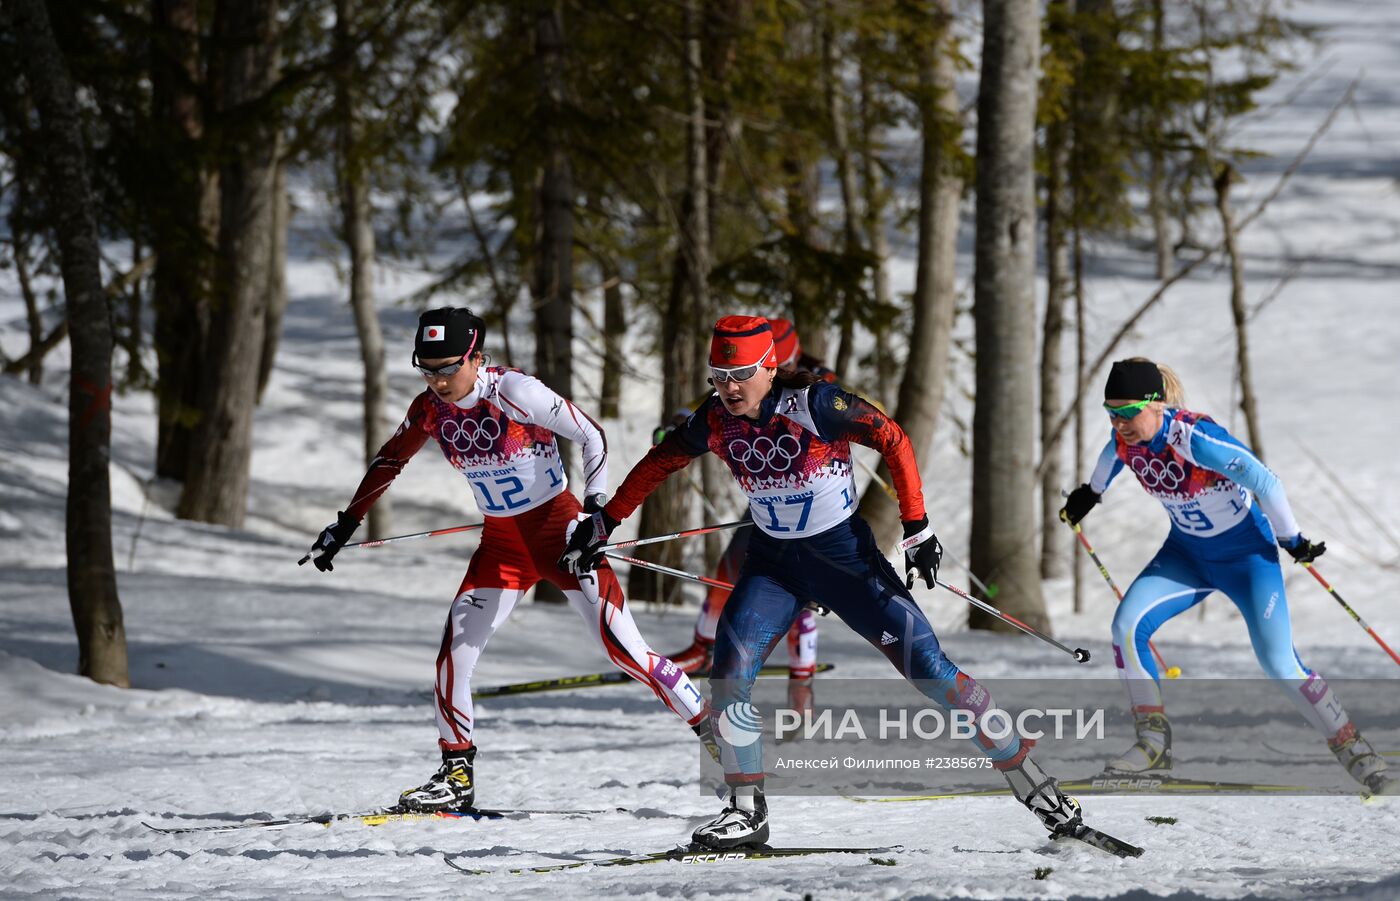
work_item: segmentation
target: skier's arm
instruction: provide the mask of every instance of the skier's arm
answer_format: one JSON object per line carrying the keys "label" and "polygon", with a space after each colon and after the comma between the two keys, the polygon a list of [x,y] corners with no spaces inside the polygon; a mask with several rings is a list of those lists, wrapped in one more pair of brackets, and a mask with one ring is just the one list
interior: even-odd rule
{"label": "skier's arm", "polygon": [[1254,493],[1281,543],[1287,544],[1301,534],[1280,479],[1246,446],[1217,423],[1199,420],[1191,426],[1189,445],[1191,456],[1195,464],[1219,473]]}
{"label": "skier's arm", "polygon": [[808,388],[808,403],[814,422],[823,438],[830,440],[842,437],[880,452],[890,472],[898,499],[901,521],[916,522],[926,519],[921,479],[913,450],[906,434],[898,424],[865,399],[832,385],[820,384]]}
{"label": "skier's arm", "polygon": [[1102,495],[1123,467],[1122,460],[1117,456],[1116,447],[1116,440],[1112,435],[1102,450],[1097,460],[1088,484],[1096,494]]}
{"label": "skier's arm", "polygon": [[426,421],[428,416],[426,394],[420,394],[413,402],[404,420],[392,437],[388,439],[376,454],[345,512],[357,522],[362,520],[368,511],[403,469],[409,459],[421,449],[427,439]]}
{"label": "skier's arm", "polygon": [[620,522],[632,513],[670,474],[686,467],[692,460],[708,451],[708,415],[715,398],[712,394],[697,409],[684,424],[669,434],[649,451],[630,471],[603,512],[615,522]]}
{"label": "skier's arm", "polygon": [[497,391],[501,408],[510,419],[546,428],[555,434],[578,443],[582,452],[585,480],[584,497],[607,493],[607,443],[605,434],[594,420],[533,376],[512,370],[504,373]]}

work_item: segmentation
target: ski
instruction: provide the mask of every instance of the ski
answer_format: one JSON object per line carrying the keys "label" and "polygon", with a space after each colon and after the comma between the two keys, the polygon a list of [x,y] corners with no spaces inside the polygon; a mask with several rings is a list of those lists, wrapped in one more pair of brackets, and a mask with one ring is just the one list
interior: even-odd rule
{"label": "ski", "polygon": [[1122,858],[1139,858],[1145,850],[1136,846],[1081,823],[1071,831],[1056,834],[1051,837],[1057,841],[1077,841]]}
{"label": "ski", "polygon": [[248,829],[277,829],[300,825],[330,825],[337,822],[357,822],[362,825],[375,826],[397,822],[417,822],[431,820],[473,820],[527,819],[533,816],[584,816],[608,812],[626,812],[626,808],[618,808],[613,811],[587,810],[497,809],[477,809],[459,812],[416,812],[388,808],[355,813],[328,813],[263,820],[249,820],[202,826],[159,826],[143,820],[142,825],[159,833],[174,835],[227,832]]}
{"label": "ski", "polygon": [[[563,677],[479,688],[472,691],[473,699],[507,696],[629,683],[635,681],[620,669],[606,672]],[[765,666],[759,671],[759,676],[772,676],[787,675],[789,668],[782,666]],[[814,670],[818,673],[829,672],[836,667],[830,663],[819,663]],[[705,678],[709,673],[692,673],[691,678]]]}
{"label": "ski", "polygon": [[[1306,786],[1185,779],[1166,776],[1123,776],[1103,775],[1085,779],[1059,782],[1061,789],[1068,793],[1083,795],[1131,793],[1156,794],[1271,794],[1310,791]],[[921,795],[882,797],[851,797],[848,799],[861,803],[898,803],[976,797],[1008,796],[1013,794],[1008,786],[993,788],[957,790],[947,792]]]}
{"label": "ski", "polygon": [[875,848],[819,847],[772,848],[764,846],[737,848],[718,851],[693,845],[676,847],[670,850],[541,866],[506,869],[485,869],[469,868],[457,860],[468,855],[445,856],[446,863],[461,873],[469,875],[487,875],[498,874],[517,875],[552,872],[591,867],[631,866],[672,861],[687,864],[733,863],[830,854],[870,855],[874,864],[893,865],[891,860],[876,860],[873,855],[893,853],[902,846]]}

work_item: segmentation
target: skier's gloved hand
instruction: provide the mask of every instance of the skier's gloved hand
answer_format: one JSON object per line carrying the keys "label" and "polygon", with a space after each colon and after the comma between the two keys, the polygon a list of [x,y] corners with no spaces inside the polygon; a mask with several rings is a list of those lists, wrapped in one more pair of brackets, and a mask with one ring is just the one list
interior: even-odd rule
{"label": "skier's gloved hand", "polygon": [[903,521],[904,536],[898,547],[905,553],[906,571],[906,587],[912,588],[916,576],[922,576],[928,588],[934,588],[943,552],[943,548],[935,535],[926,517],[918,521]]}
{"label": "skier's gloved hand", "polygon": [[1094,492],[1088,484],[1081,484],[1068,495],[1065,505],[1059,512],[1059,518],[1071,526],[1076,526],[1101,500],[1100,494]]}
{"label": "skier's gloved hand", "polygon": [[1307,564],[1312,562],[1326,552],[1325,542],[1313,543],[1300,534],[1288,539],[1279,539],[1278,544],[1285,551],[1298,563]]}
{"label": "skier's gloved hand", "polygon": [[311,550],[315,567],[322,572],[333,571],[333,558],[350,538],[361,522],[340,510],[336,522],[329,525],[321,532]]}
{"label": "skier's gloved hand", "polygon": [[592,571],[603,556],[602,546],[607,543],[609,535],[620,523],[601,509],[576,524],[565,551],[558,561],[558,565],[561,570],[578,575]]}

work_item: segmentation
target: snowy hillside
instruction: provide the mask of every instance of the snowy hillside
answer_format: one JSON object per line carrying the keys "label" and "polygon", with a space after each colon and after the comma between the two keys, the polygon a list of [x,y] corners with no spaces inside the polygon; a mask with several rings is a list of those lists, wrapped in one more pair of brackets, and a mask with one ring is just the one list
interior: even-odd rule
{"label": "snowy hillside", "polygon": [[[1007,797],[881,804],[839,798],[773,797],[773,844],[899,846],[878,855],[893,867],[846,855],[698,867],[674,863],[517,876],[457,874],[442,857],[496,870],[671,848],[718,808],[698,787],[698,755],[688,732],[636,685],[479,702],[478,799],[484,806],[608,810],[578,818],[318,826],[167,837],[141,825],[201,824],[378,807],[425,778],[438,763],[429,693],[442,619],[476,541],[470,534],[341,555],[331,575],[294,562],[350,495],[362,472],[358,359],[353,324],[311,192],[302,201],[288,277],[293,297],[276,372],[258,417],[249,525],[241,532],[173,520],[166,488],[151,483],[153,401],[135,394],[115,401],[113,478],[115,555],[132,661],[129,692],[79,679],[63,564],[66,457],[66,347],[51,355],[43,388],[0,377],[0,898],[540,897],[961,898],[1392,898],[1400,896],[1400,803],[1363,805],[1353,797],[1085,797],[1090,822],[1147,848],[1136,861],[1047,843],[1035,819]],[[1243,239],[1252,303],[1300,266],[1251,326],[1268,461],[1282,476],[1305,533],[1329,544],[1319,568],[1382,636],[1400,648],[1400,472],[1396,348],[1400,346],[1400,7],[1353,1],[1302,5],[1297,14],[1330,29],[1315,58],[1270,93],[1296,100],[1253,124],[1245,139],[1274,154],[1251,167],[1236,199],[1242,209],[1264,194],[1354,77],[1363,76],[1357,95],[1287,189]],[[1233,352],[1227,272],[1206,266],[1158,305],[1116,355],[1147,354],[1178,369],[1192,407],[1231,421]],[[475,677],[483,685],[604,670],[608,663],[567,609],[524,604],[494,639]],[[1287,590],[1302,659],[1328,676],[1400,678],[1400,670],[1299,567],[1290,567]],[[944,592],[919,594],[952,657],[977,677],[1081,677],[1086,671],[1031,639],[966,633],[964,603]],[[1219,595],[1157,633],[1157,646],[1190,677],[1257,676],[1243,621]],[[1166,515],[1123,479],[1084,526],[1123,586],[1166,536]],[[393,486],[397,533],[473,521],[469,491],[429,447]],[[937,530],[954,557],[965,558],[970,465],[957,451],[952,422],[971,413],[957,393],[933,453],[939,477],[925,490]],[[1144,254],[1096,247],[1091,352],[1154,287]],[[1095,581],[1087,585],[1085,612],[1073,614],[1067,581],[1046,584],[1057,636],[1094,651],[1094,675],[1111,679],[1111,594]],[[423,278],[402,272],[380,278],[396,408],[423,384],[406,365],[414,313],[393,304]],[[644,449],[658,411],[658,383],[632,378],[625,421],[607,422],[616,483]],[[888,677],[887,664],[831,618],[822,622],[820,658],[838,664],[833,677]],[[643,633],[663,652],[688,643],[693,610],[636,611]],[[13,357],[26,347],[23,309],[10,272],[0,273],[0,345]],[[1108,437],[1107,423],[1091,417],[1090,454]],[[944,577],[967,582],[950,560]]]}

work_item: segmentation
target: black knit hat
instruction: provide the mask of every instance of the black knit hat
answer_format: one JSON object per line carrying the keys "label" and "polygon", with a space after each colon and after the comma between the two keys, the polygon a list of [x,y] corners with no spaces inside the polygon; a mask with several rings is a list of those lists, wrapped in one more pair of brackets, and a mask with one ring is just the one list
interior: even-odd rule
{"label": "black knit hat", "polygon": [[440,359],[470,355],[483,349],[485,325],[482,319],[466,308],[443,307],[426,311],[420,315],[415,341],[415,353],[419,359]]}
{"label": "black knit hat", "polygon": [[1162,400],[1165,396],[1164,380],[1159,369],[1155,363],[1142,360],[1122,360],[1114,362],[1105,386],[1105,400],[1115,399],[1130,400]]}

